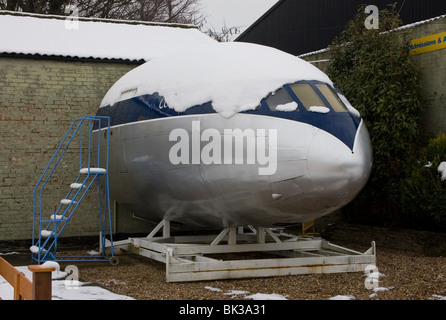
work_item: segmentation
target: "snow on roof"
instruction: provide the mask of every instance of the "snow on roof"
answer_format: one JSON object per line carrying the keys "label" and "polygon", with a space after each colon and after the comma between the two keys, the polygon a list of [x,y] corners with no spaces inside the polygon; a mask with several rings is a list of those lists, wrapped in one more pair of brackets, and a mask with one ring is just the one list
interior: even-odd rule
{"label": "snow on roof", "polygon": [[446,18],[446,14],[444,15],[442,15],[428,19],[405,25],[402,26],[395,29],[395,31],[407,29],[415,27],[421,25],[438,20]]}
{"label": "snow on roof", "polygon": [[[436,17],[413,23],[401,26],[397,28],[392,30],[393,31],[397,31],[410,29],[424,24],[432,22],[438,20],[445,19],[446,17],[446,13],[445,15],[441,15]],[[310,56],[327,52],[330,50],[329,47],[322,49],[302,54],[298,56],[298,57],[302,58]]]}
{"label": "snow on roof", "polygon": [[80,18],[76,21],[64,16],[39,15],[4,11],[0,11],[0,53],[7,54],[22,54],[101,59],[112,59],[137,61],[150,59],[185,47],[214,43],[214,40],[201,32],[195,27],[188,25],[169,24],[84,18]]}
{"label": "snow on roof", "polygon": [[212,45],[178,51],[174,53],[158,57],[130,71],[113,85],[102,101],[101,107],[114,104],[119,101],[130,98],[127,92],[131,92],[133,97],[156,93],[163,97],[167,106],[179,112],[184,111],[190,107],[212,101],[213,108],[223,116],[228,118],[238,112],[249,110],[256,108],[261,100],[287,83],[291,83],[303,80],[317,80],[332,84],[328,76],[311,64],[301,59],[277,49],[259,45],[239,42],[217,43]]}

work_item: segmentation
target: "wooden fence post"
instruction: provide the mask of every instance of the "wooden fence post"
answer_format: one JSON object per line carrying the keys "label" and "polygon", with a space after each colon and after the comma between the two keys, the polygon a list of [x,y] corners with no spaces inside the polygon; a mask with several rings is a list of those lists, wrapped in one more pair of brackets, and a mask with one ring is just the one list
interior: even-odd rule
{"label": "wooden fence post", "polygon": [[44,268],[38,265],[31,265],[27,268],[33,273],[32,288],[32,300],[52,300],[52,283],[51,279],[52,275],[52,271],[57,270],[53,267]]}
{"label": "wooden fence post", "polygon": [[14,289],[14,300],[52,300],[52,272],[56,270],[56,268],[36,265],[31,265],[27,267],[33,273],[33,279],[32,283],[22,272],[20,272],[14,267],[1,257],[0,258],[0,274]]}

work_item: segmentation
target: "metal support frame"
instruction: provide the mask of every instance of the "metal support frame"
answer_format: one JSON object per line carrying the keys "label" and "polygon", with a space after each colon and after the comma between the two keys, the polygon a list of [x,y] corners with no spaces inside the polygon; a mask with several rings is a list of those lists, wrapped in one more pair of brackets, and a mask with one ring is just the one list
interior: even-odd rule
{"label": "metal support frame", "polygon": [[[126,240],[114,242],[115,254],[126,252],[138,254],[166,264],[166,282],[202,281],[207,280],[249,278],[322,273],[363,272],[367,265],[374,265],[376,261],[376,250],[374,241],[366,252],[362,253],[332,244],[324,239],[295,237],[282,240],[268,228],[249,226],[250,233],[239,232],[243,228],[232,227],[224,229],[219,235],[180,236],[170,236],[170,224],[164,219],[146,238],[130,238]],[[163,228],[163,237],[155,236]]]}

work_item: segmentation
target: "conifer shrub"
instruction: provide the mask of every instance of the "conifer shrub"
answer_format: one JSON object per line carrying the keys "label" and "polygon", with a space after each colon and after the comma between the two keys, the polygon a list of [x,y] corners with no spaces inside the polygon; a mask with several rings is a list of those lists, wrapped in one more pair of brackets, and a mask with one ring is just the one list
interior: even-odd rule
{"label": "conifer shrub", "polygon": [[409,52],[409,42],[408,35],[405,30],[392,31],[401,25],[401,21],[395,9],[395,4],[379,11],[379,29],[366,29],[365,24],[365,6],[361,7],[353,20],[349,22],[340,36],[333,41],[329,48],[330,60],[327,72],[330,77],[360,113],[370,133],[374,161],[371,176],[367,185],[351,206],[346,209],[346,217],[361,220],[360,222],[393,225],[400,223],[402,218],[399,210],[401,197],[400,187],[406,173],[405,169],[416,155],[422,134],[421,121],[423,106],[421,95],[421,81],[418,68]]}
{"label": "conifer shrub", "polygon": [[408,167],[406,176],[402,181],[400,190],[401,194],[400,205],[400,210],[407,225],[413,228],[440,231],[446,231],[446,180],[442,181],[440,173],[438,169],[441,163],[446,161],[446,135],[441,133],[438,137],[431,139],[421,155],[420,160],[414,161]]}

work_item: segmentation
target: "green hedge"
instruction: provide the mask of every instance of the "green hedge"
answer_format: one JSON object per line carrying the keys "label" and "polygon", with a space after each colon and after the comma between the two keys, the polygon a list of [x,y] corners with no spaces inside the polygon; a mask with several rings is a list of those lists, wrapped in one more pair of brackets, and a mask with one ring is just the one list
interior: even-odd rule
{"label": "green hedge", "polygon": [[392,6],[390,10],[384,9],[379,12],[379,30],[372,29],[368,30],[363,23],[366,16],[362,6],[354,20],[350,21],[340,38],[336,39],[330,47],[330,63],[327,71],[329,75],[350,101],[360,112],[369,130],[372,142],[374,159],[374,167],[371,179],[379,185],[377,190],[389,192],[388,187],[393,188],[397,184],[408,153],[414,148],[413,142],[417,140],[420,134],[420,118],[423,108],[421,101],[421,83],[418,67],[410,55],[407,35],[403,32],[389,32],[400,25],[401,21]]}
{"label": "green hedge", "polygon": [[446,135],[442,134],[435,138],[430,140],[419,161],[415,161],[408,166],[407,173],[401,184],[400,192],[400,209],[404,219],[408,226],[419,229],[428,229],[433,230],[446,231],[446,181],[441,181],[440,173],[438,170],[440,163],[446,161]]}
{"label": "green hedge", "polygon": [[[367,185],[358,197],[344,211],[344,217],[350,221],[380,225],[409,226],[427,229],[446,229],[445,200],[445,182],[440,182],[437,169],[440,161],[446,161],[444,136],[431,140],[426,149],[422,146],[427,145],[421,119],[424,108],[421,95],[421,81],[418,67],[409,53],[409,42],[408,35],[405,30],[391,31],[400,26],[401,22],[394,5],[379,12],[379,30],[368,30],[363,23],[367,17],[362,6],[353,20],[348,23],[345,29],[329,48],[330,60],[327,73],[360,113],[369,130],[372,143],[374,162],[371,176]],[[428,160],[433,164],[429,167],[424,167]]]}

